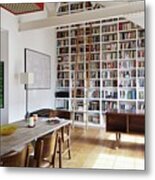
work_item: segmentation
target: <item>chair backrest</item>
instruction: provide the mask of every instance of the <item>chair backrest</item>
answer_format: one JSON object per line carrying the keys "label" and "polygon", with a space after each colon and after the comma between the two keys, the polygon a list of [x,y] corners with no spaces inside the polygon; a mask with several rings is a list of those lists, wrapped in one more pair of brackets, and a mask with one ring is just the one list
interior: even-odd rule
{"label": "chair backrest", "polygon": [[59,110],[51,110],[49,116],[50,117],[57,117],[66,119],[70,119],[71,117],[71,113],[67,111]]}
{"label": "chair backrest", "polygon": [[2,164],[2,166],[7,167],[27,167],[29,162],[29,154],[30,150],[28,145],[25,146],[18,151],[14,151],[7,154],[1,158]]}
{"label": "chair backrest", "polygon": [[53,134],[49,134],[42,137],[37,140],[35,148],[35,153],[34,158],[38,161],[40,161],[44,159],[48,159],[50,161],[54,152],[55,145],[56,141],[56,132],[51,133]]}

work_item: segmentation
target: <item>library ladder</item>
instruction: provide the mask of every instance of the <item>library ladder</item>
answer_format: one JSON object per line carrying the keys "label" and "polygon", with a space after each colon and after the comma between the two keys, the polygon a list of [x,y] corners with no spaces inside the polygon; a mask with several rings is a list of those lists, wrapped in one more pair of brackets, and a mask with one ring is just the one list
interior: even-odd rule
{"label": "library ladder", "polygon": [[78,69],[78,64],[80,60],[80,33],[81,35],[80,31],[81,32],[80,26],[79,24],[77,28],[77,32],[76,47],[76,56],[75,61],[74,76],[74,83],[73,98],[74,96],[73,101],[73,105],[72,103],[73,111],[73,126],[74,128],[75,115],[76,113],[75,114],[76,110],[76,106],[77,102],[76,103],[77,98],[76,100],[77,96],[77,87],[78,73],[79,67]]}
{"label": "library ladder", "polygon": [[[88,42],[88,55],[86,51],[86,110],[87,108],[86,112],[88,112],[89,108],[89,100],[88,102],[90,87],[90,72],[91,56],[93,41],[93,37],[92,35],[93,31],[92,24],[91,22],[87,33],[88,35],[87,44]],[[86,128],[88,128],[88,113],[86,116]]]}

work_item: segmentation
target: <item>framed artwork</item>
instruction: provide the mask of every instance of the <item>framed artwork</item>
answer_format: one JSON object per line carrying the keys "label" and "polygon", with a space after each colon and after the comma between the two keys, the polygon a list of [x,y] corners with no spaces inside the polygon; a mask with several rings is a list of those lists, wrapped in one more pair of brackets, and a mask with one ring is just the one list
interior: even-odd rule
{"label": "framed artwork", "polygon": [[25,52],[25,72],[32,73],[33,73],[34,78],[33,83],[28,85],[28,89],[32,89],[30,90],[37,89],[50,89],[51,87],[51,58],[50,56],[34,50],[28,49],[26,47]]}

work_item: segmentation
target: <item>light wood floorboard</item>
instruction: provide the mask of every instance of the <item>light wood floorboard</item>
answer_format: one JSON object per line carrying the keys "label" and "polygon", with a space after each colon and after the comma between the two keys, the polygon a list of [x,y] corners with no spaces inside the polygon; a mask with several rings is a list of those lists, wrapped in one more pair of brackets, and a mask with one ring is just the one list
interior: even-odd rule
{"label": "light wood floorboard", "polygon": [[145,166],[144,155],[145,157],[145,151],[144,138],[143,136],[133,135],[129,135],[123,134],[121,137],[121,143],[119,148],[117,150],[115,147],[115,134],[111,133],[106,133],[104,129],[90,128],[86,130],[82,128],[74,128],[73,130],[72,128],[71,145],[72,146],[71,153],[72,157],[70,161],[67,157],[67,153],[63,158],[63,168],[80,168],[107,169],[115,169],[144,170]]}

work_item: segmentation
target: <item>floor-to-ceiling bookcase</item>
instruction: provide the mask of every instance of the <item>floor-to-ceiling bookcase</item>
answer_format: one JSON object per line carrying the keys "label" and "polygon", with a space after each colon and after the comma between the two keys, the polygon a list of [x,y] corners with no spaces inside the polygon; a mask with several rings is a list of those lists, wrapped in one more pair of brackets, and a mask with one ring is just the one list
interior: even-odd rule
{"label": "floor-to-ceiling bookcase", "polygon": [[[85,125],[87,126],[91,125],[100,127],[104,125],[104,113],[108,110],[114,110],[118,109],[121,110],[140,111],[144,112],[145,106],[144,88],[145,86],[145,62],[144,58],[145,46],[145,34],[144,29],[130,21],[121,17],[117,17],[115,18],[107,19],[91,22],[66,26],[57,28],[57,76],[56,99],[55,105],[56,109],[68,110],[73,112],[73,124]],[[77,33],[78,35],[78,69],[76,68],[78,78],[75,83],[75,64],[77,56]],[[87,78],[88,65],[89,67],[89,82],[91,86],[87,87]],[[92,41],[91,48],[91,55],[90,52],[90,46],[89,42],[90,36],[90,27],[92,31],[91,37]],[[75,84],[76,82],[76,97],[74,97],[74,92]],[[89,57],[91,61],[87,61]]]}

